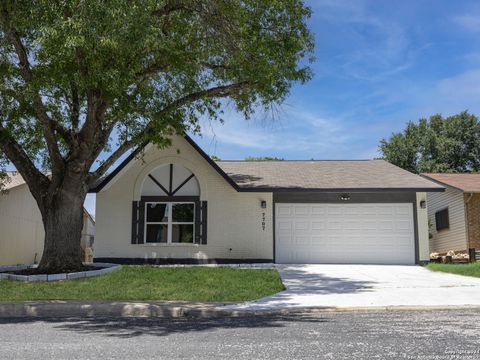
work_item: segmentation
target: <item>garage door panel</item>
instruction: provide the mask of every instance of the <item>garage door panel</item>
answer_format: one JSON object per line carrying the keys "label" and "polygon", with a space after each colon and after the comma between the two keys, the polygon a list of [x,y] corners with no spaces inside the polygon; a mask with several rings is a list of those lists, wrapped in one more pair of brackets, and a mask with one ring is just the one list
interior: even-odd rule
{"label": "garage door panel", "polygon": [[297,245],[308,245],[311,243],[310,238],[312,237],[308,236],[304,235],[305,236],[299,235],[295,235],[297,236],[294,236],[296,246]]}
{"label": "garage door panel", "polygon": [[325,222],[323,221],[317,221],[315,220],[311,222],[311,229],[314,230],[324,230],[325,228]]}
{"label": "garage door panel", "polygon": [[293,208],[289,205],[283,205],[277,204],[276,209],[276,215],[278,218],[285,217],[291,217],[292,215]]}
{"label": "garage door panel", "polygon": [[310,231],[310,223],[308,220],[305,220],[301,221],[295,221],[295,223],[294,227],[295,231]]}
{"label": "garage door panel", "polygon": [[325,215],[326,211],[325,207],[320,205],[312,205],[311,208],[311,214],[314,215]]}
{"label": "garage door panel", "polygon": [[411,203],[401,203],[397,204],[276,204],[276,262],[283,263],[368,263],[391,264],[414,264],[415,258],[413,208]]}
{"label": "garage door panel", "polygon": [[390,215],[394,214],[394,209],[392,205],[379,205],[377,209],[377,215],[381,216]]}
{"label": "garage door panel", "polygon": [[378,228],[379,230],[388,231],[393,231],[395,227],[394,226],[394,221],[392,220],[379,220],[378,224]]}
{"label": "garage door panel", "polygon": [[407,220],[398,220],[395,222],[396,228],[396,230],[400,231],[405,230],[405,231],[409,231],[412,227],[411,221]]}
{"label": "garage door panel", "polygon": [[294,208],[294,212],[295,216],[309,216],[310,214],[310,207],[307,205],[303,205],[301,206],[295,206]]}
{"label": "garage door panel", "polygon": [[327,205],[327,215],[342,215],[342,211],[341,207],[334,205]]}
{"label": "garage door panel", "polygon": [[279,235],[277,238],[278,242],[277,246],[281,246],[285,249],[293,243],[291,235]]}

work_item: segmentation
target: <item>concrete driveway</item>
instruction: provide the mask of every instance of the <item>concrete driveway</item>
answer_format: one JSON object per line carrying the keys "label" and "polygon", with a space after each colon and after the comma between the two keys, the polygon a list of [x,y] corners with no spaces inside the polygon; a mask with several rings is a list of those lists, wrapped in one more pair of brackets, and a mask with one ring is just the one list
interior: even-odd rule
{"label": "concrete driveway", "polygon": [[281,293],[255,301],[234,306],[238,309],[249,310],[271,310],[314,307],[337,308],[361,308],[399,306],[416,307],[441,307],[475,305],[480,307],[480,278],[467,277],[444,273],[434,272],[418,266],[372,265],[277,265],[278,270],[287,289]]}

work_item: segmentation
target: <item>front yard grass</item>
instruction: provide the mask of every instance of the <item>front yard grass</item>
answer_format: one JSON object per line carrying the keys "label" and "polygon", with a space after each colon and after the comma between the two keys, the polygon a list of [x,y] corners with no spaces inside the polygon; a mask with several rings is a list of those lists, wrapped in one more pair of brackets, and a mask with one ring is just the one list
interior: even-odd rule
{"label": "front yard grass", "polygon": [[467,276],[476,277],[480,277],[480,262],[476,262],[467,264],[440,264],[432,263],[427,265],[427,268],[434,271],[438,271],[450,273]]}
{"label": "front yard grass", "polygon": [[120,269],[102,276],[83,279],[49,282],[26,282],[11,280],[0,280],[0,302],[10,302],[44,300],[103,300],[176,301],[222,302],[251,300],[274,294],[285,289],[276,269],[248,269],[193,267],[175,268],[162,268],[147,266],[124,266]]}

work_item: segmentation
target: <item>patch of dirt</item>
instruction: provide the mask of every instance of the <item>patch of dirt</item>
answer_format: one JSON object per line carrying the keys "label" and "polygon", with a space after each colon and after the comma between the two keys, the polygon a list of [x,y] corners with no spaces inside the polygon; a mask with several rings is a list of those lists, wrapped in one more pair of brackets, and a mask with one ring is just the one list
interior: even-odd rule
{"label": "patch of dirt", "polygon": [[54,274],[67,273],[74,272],[89,271],[100,270],[104,268],[92,266],[83,266],[82,268],[74,271],[52,271],[50,272],[40,271],[36,268],[32,268],[14,271],[9,271],[4,273],[6,273],[18,275],[47,275]]}

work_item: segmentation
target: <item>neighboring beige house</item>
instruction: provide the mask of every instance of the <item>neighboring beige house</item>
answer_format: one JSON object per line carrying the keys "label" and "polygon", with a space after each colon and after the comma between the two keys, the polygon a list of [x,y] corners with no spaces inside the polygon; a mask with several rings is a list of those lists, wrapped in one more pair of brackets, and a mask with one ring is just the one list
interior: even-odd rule
{"label": "neighboring beige house", "polygon": [[458,252],[467,252],[471,249],[475,249],[480,250],[480,174],[464,173],[426,173],[421,175],[446,187],[445,193],[428,193],[428,210],[431,228],[430,252],[446,253],[451,250]]}
{"label": "neighboring beige house", "polygon": [[[4,185],[5,193],[0,193],[0,265],[31,264],[40,261],[43,251],[44,235],[44,231],[40,212],[36,203],[21,175],[16,172],[8,172],[8,180]],[[90,246],[94,239],[94,231],[95,223],[92,217],[85,210],[84,215],[84,227],[82,233],[82,247]]]}
{"label": "neighboring beige house", "polygon": [[96,214],[95,259],[99,261],[130,263],[273,262],[282,263],[349,263],[414,264],[429,260],[428,226],[426,204],[426,192],[444,191],[444,187],[381,160],[323,161],[214,161],[189,137],[174,136],[170,147],[163,149],[150,145],[145,146],[143,159],[138,159],[134,152],[91,191],[96,193]]}

